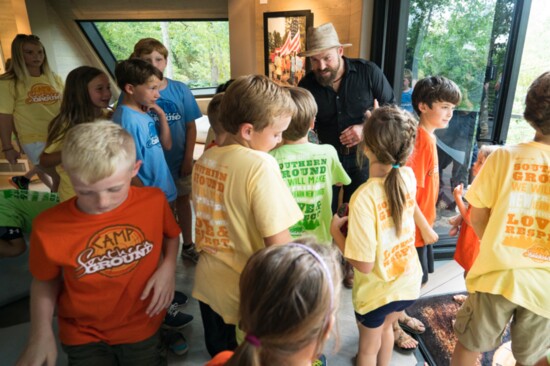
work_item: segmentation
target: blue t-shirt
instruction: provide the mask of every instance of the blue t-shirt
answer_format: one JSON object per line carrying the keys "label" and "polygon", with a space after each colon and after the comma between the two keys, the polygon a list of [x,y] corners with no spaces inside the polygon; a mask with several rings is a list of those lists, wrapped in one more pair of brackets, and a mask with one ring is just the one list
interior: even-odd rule
{"label": "blue t-shirt", "polygon": [[411,88],[407,91],[402,92],[401,101],[401,108],[409,112],[414,114],[415,113],[412,105],[412,95],[413,89]]}
{"label": "blue t-shirt", "polygon": [[[156,102],[166,114],[167,121],[170,129],[172,141],[172,147],[169,151],[164,151],[165,158],[173,178],[175,180],[179,177],[181,165],[182,165],[186,147],[186,124],[203,116],[194,97],[187,85],[181,82],[166,78],[167,82],[166,88],[160,90],[160,97]],[[157,130],[159,129],[158,122],[158,116],[154,111],[148,112],[155,121]],[[122,101],[122,92],[118,103]]]}
{"label": "blue t-shirt", "polygon": [[177,191],[172,177],[165,160],[155,125],[153,119],[146,113],[142,113],[134,110],[124,105],[119,104],[111,118],[114,122],[119,124],[133,136],[136,147],[136,159],[143,161],[138,173],[138,177],[145,186],[157,187],[161,189],[169,202],[174,201],[177,196]]}

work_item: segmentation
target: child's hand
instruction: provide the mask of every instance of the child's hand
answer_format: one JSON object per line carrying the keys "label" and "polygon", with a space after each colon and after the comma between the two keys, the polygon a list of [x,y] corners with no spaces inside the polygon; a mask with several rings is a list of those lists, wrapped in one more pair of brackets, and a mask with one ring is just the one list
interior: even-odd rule
{"label": "child's hand", "polygon": [[432,244],[438,241],[439,238],[437,233],[432,229],[434,228],[429,227],[427,230],[421,231],[421,235],[423,240],[426,245]]}
{"label": "child's hand", "polygon": [[175,270],[173,266],[167,265],[161,265],[150,278],[145,287],[140,299],[143,301],[148,298],[152,291],[151,301],[150,304],[146,310],[146,314],[152,317],[158,314],[163,310],[169,307],[173,299],[175,288]]}
{"label": "child's hand", "polygon": [[460,184],[454,188],[453,193],[453,197],[454,195],[455,200],[462,199],[464,186],[462,182],[461,184]]}
{"label": "child's hand", "polygon": [[456,227],[461,225],[461,224],[463,220],[461,215],[459,214],[454,216],[453,216],[448,219],[448,223],[451,225]]}
{"label": "child's hand", "polygon": [[372,109],[367,109],[364,114],[364,117],[367,119],[371,116],[372,112],[372,110],[379,108],[379,103],[377,99],[374,99],[374,101]]}
{"label": "child's hand", "polygon": [[19,358],[15,366],[24,366],[41,365],[52,366],[56,365],[57,353],[57,347],[53,333],[51,333],[44,337],[31,337],[24,351]]}
{"label": "child's hand", "polygon": [[155,103],[146,107],[146,111],[152,110],[153,111],[160,117],[161,115],[164,116],[165,116],[165,113],[159,105]]}
{"label": "child's hand", "polygon": [[184,158],[180,171],[180,177],[185,177],[191,174],[192,173],[193,165],[193,161],[188,159],[189,160],[185,160]]}
{"label": "child's hand", "polygon": [[335,214],[331,222],[331,232],[334,230],[338,232],[340,232],[340,229],[346,224],[348,220],[348,216],[341,217],[337,214]]}

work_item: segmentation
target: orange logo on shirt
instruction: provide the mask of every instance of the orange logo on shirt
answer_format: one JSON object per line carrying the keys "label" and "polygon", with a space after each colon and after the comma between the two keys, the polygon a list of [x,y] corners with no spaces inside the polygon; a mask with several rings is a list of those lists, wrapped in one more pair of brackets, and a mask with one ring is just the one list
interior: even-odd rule
{"label": "orange logo on shirt", "polygon": [[86,247],[77,257],[77,261],[80,266],[75,270],[77,278],[96,273],[100,273],[108,277],[117,277],[132,271],[139,263],[141,259],[148,255],[153,250],[153,244],[146,240],[144,234],[139,228],[129,225],[117,225],[105,228],[94,234],[87,243]]}
{"label": "orange logo on shirt", "polygon": [[50,105],[55,103],[61,99],[61,94],[51,86],[47,84],[42,83],[38,83],[33,85],[29,91],[27,97],[25,101],[26,104],[38,104]]}

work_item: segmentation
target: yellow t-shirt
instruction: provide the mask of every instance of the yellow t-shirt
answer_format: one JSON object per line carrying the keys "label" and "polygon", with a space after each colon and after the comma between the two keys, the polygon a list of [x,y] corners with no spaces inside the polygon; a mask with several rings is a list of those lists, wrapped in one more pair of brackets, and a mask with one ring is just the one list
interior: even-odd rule
{"label": "yellow t-shirt", "polygon": [[471,206],[479,208],[490,208],[491,212],[484,234],[481,239],[479,255],[468,273],[466,284],[469,292],[482,292],[502,295],[510,301],[546,318],[550,318],[550,297],[547,292],[550,281],[550,146],[542,143],[530,142],[501,148],[490,155],[467,193],[466,198]]}
{"label": "yellow t-shirt", "polygon": [[[75,193],[73,189],[72,184],[66,171],[63,169],[62,164],[58,164],[55,168],[60,178],[60,181],[58,189],[58,193],[60,201],[61,202],[65,201],[75,196]],[[61,151],[63,146],[63,140],[58,140],[49,146],[45,148],[44,152],[49,154]]]}
{"label": "yellow t-shirt", "polygon": [[389,211],[388,203],[384,188],[384,178],[370,178],[353,193],[350,202],[348,232],[345,244],[344,257],[363,262],[374,262],[373,270],[367,275],[354,269],[354,285],[352,291],[352,300],[355,312],[363,315],[391,302],[405,300],[413,300],[419,298],[422,272],[415,247],[415,233],[414,212],[416,189],[416,181],[412,169],[408,167],[403,167],[399,169],[405,183],[407,200],[404,212],[401,234],[397,236],[394,223]]}
{"label": "yellow t-shirt", "polygon": [[13,115],[15,127],[20,141],[23,144],[46,141],[48,124],[59,112],[62,96],[62,90],[63,82],[55,73],[54,75],[56,85],[51,85],[50,80],[44,75],[37,77],[30,77],[26,83],[22,82],[18,82],[16,88],[13,80],[0,80],[0,113]]}
{"label": "yellow t-shirt", "polygon": [[267,153],[256,151],[237,144],[223,147],[213,147],[205,152],[195,164],[193,170],[192,196],[196,217],[196,224],[195,228],[197,249],[202,252],[196,269],[194,286],[192,296],[207,304],[229,324],[238,324],[239,291],[238,287],[240,274],[250,256],[255,252],[265,247],[264,238],[278,234],[303,218],[302,213],[282,178],[276,160]]}

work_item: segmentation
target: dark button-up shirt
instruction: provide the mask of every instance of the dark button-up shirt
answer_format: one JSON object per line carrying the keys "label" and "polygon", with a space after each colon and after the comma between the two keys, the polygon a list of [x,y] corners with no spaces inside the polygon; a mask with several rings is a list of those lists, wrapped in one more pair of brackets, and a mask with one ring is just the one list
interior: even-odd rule
{"label": "dark button-up shirt", "polygon": [[338,138],[342,131],[352,125],[361,124],[366,111],[374,106],[374,99],[378,100],[380,106],[387,104],[394,104],[394,96],[392,88],[381,70],[375,63],[361,59],[352,59],[344,57],[345,71],[337,93],[331,86],[324,87],[318,83],[313,72],[309,72],[300,82],[299,86],[309,90],[313,95],[317,103],[318,109],[315,126],[320,142],[334,145],[338,151],[342,146]]}

